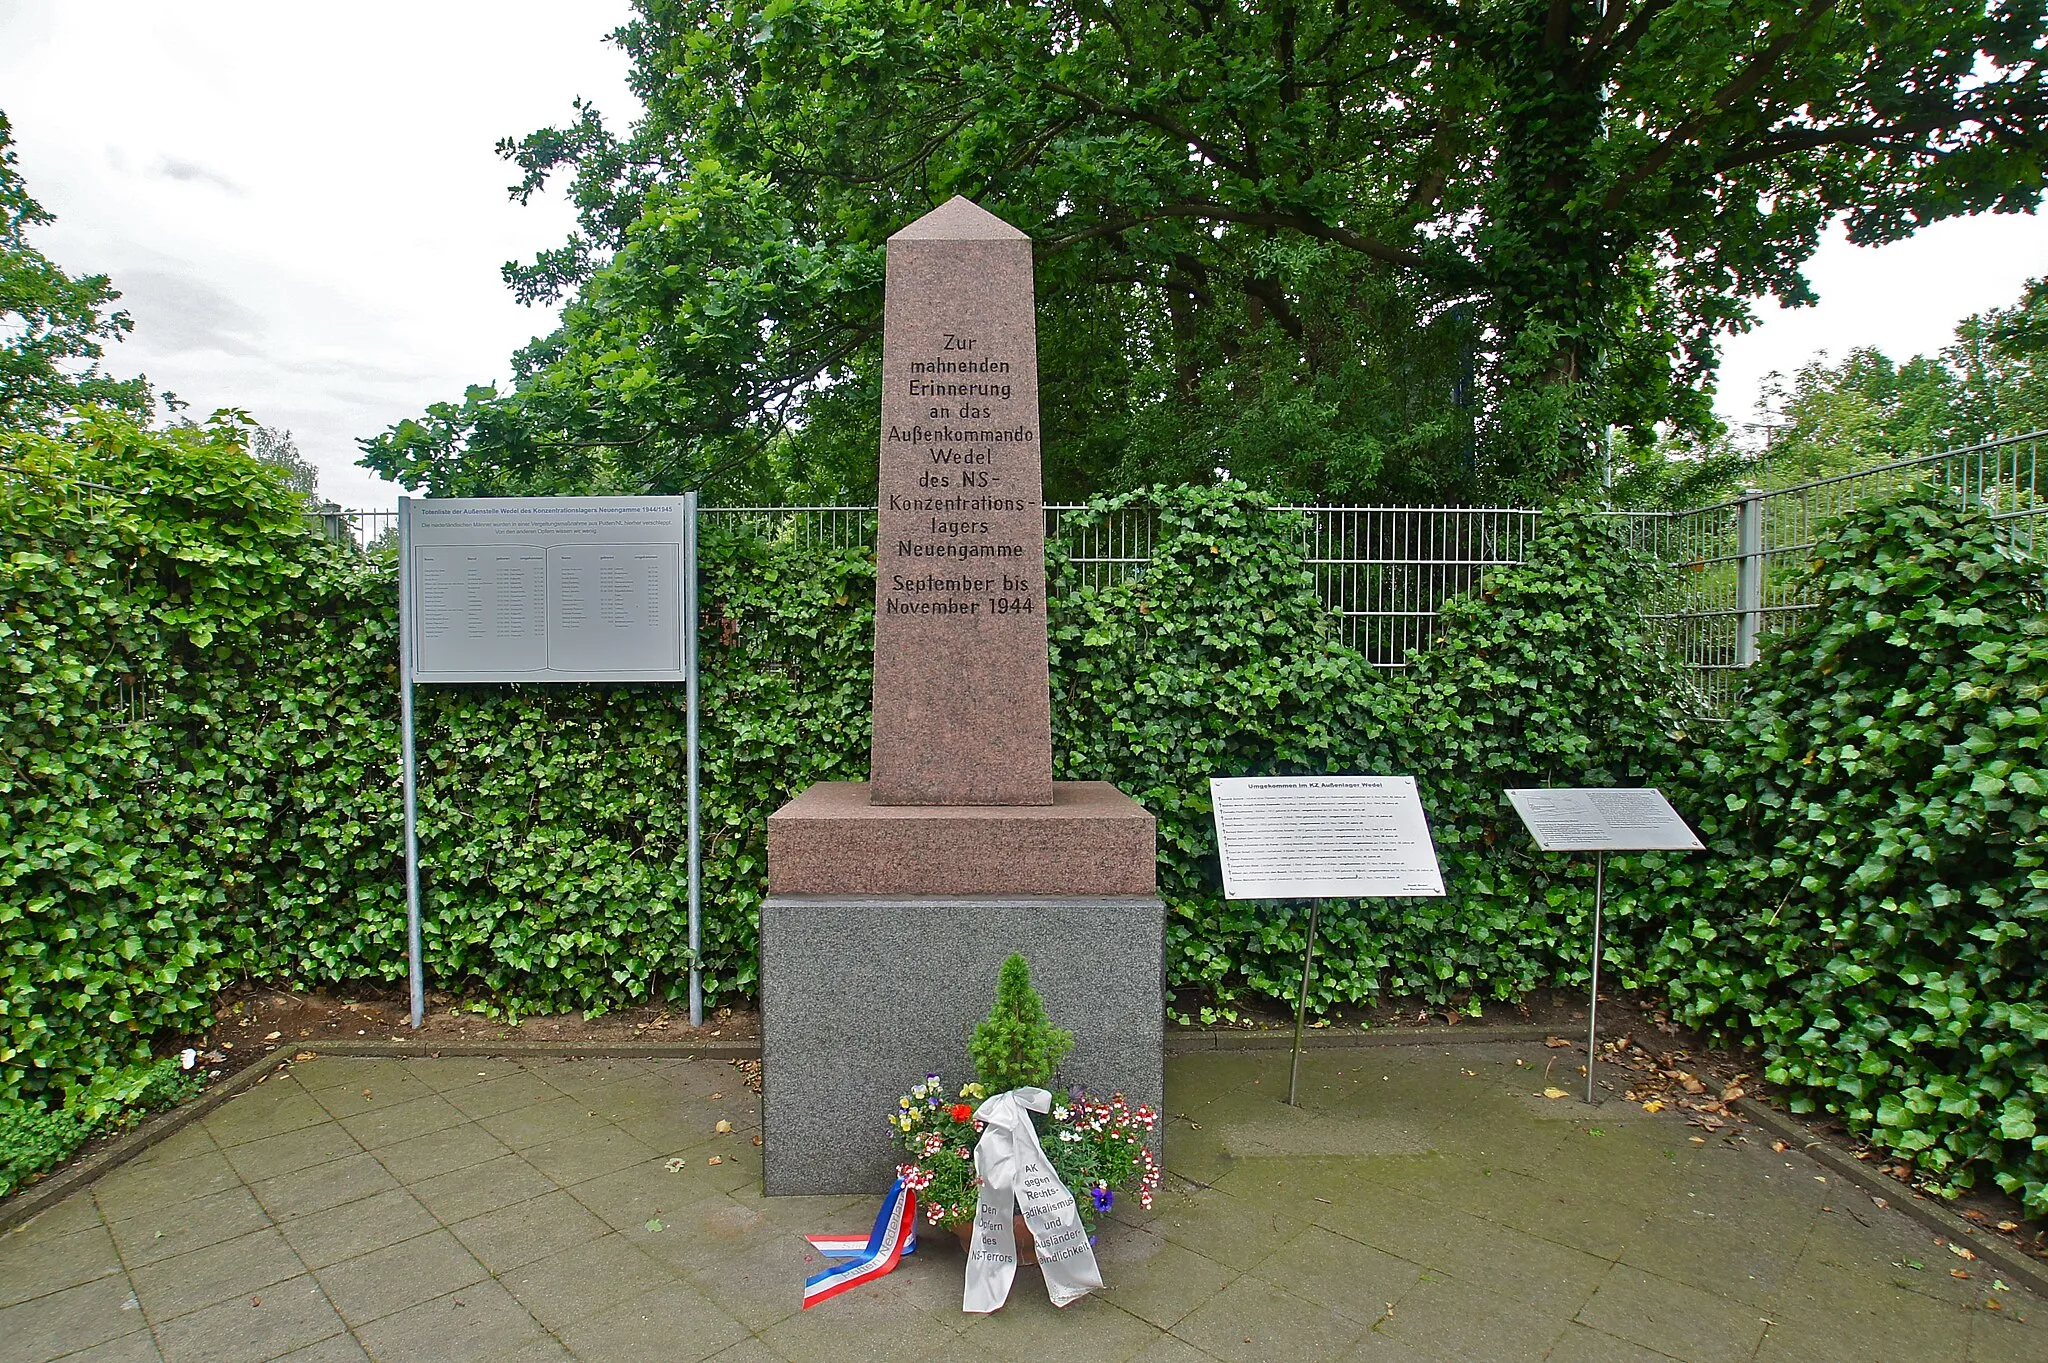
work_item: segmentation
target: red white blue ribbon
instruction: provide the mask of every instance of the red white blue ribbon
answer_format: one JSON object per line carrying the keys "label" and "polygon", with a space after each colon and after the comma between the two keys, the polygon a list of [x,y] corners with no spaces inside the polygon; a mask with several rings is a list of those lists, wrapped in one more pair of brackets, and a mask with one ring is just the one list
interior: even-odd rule
{"label": "red white blue ribbon", "polygon": [[806,1279],[802,1305],[804,1309],[893,1271],[902,1256],[916,1252],[916,1195],[898,1177],[888,1193],[868,1236],[807,1235],[807,1241],[828,1258],[847,1260]]}

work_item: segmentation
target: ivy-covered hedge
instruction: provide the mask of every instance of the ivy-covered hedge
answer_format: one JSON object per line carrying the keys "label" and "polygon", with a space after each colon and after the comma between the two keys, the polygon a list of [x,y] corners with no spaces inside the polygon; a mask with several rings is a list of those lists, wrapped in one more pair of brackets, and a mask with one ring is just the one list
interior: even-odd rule
{"label": "ivy-covered hedge", "polygon": [[2040,564],[2014,558],[1999,527],[1981,511],[1947,512],[1938,493],[1864,511],[1833,529],[1812,563],[1820,605],[1768,648],[1727,728],[1687,773],[1711,853],[1672,864],[1637,905],[1638,921],[1670,924],[1647,942],[1646,974],[1668,985],[1680,1017],[1766,1050],[1769,1079],[1792,1089],[1796,1106],[1838,1114],[1850,1128],[1945,1186],[1969,1186],[1985,1170],[2038,1215],[2048,1211],[2048,807],[2048,718],[2048,607]]}
{"label": "ivy-covered hedge", "polygon": [[[6,968],[0,1096],[112,1083],[148,1059],[152,1037],[201,1024],[215,991],[240,975],[309,982],[402,977],[403,949],[396,745],[395,618],[390,568],[306,530],[295,497],[243,453],[237,427],[153,432],[99,420],[62,439],[11,438],[0,461],[125,489],[123,496],[81,496],[59,482],[8,481],[0,612],[9,674],[0,775],[0,958]],[[1115,588],[1083,591],[1056,554],[1052,615],[1060,775],[1115,780],[1159,813],[1174,979],[1221,1003],[1290,995],[1300,924],[1284,908],[1221,901],[1205,794],[1211,772],[1372,768],[1420,775],[1455,889],[1438,904],[1332,905],[1318,1003],[1367,1000],[1381,990],[1500,997],[1583,972],[1578,867],[1532,859],[1509,829],[1498,788],[1520,781],[1643,778],[1670,757],[1665,705],[1640,706],[1630,688],[1661,683],[1628,599],[1640,571],[1591,518],[1558,516],[1529,564],[1446,617],[1446,639],[1412,675],[1377,671],[1337,643],[1300,557],[1300,523],[1231,488],[1145,494],[1162,530],[1151,570]],[[428,973],[436,983],[512,1011],[591,1009],[679,995],[685,976],[683,717],[676,687],[423,688],[420,697],[421,824]],[[872,557],[740,533],[704,537],[705,968],[712,997],[752,993],[767,812],[813,781],[863,776],[869,735]],[[109,703],[119,677],[137,678],[149,700],[146,722]]]}
{"label": "ivy-covered hedge", "polygon": [[[1517,784],[1660,784],[1712,840],[1712,853],[1610,862],[1613,962],[1629,980],[1668,987],[1685,1017],[1767,1048],[1773,1076],[1938,1177],[1964,1183],[1982,1168],[2043,1209],[2044,1051],[2041,700],[2048,664],[2037,571],[2006,558],[1989,523],[1905,504],[1854,520],[1820,558],[1824,606],[1772,648],[1744,709],[1725,727],[1687,722],[1641,607],[1659,579],[1595,513],[1552,512],[1522,567],[1490,573],[1483,594],[1453,602],[1409,670],[1381,671],[1338,642],[1301,556],[1302,523],[1231,486],[1138,493],[1083,514],[1074,525],[1142,509],[1158,527],[1148,570],[1094,589],[1053,546],[1050,606],[1057,774],[1116,782],[1158,815],[1171,977],[1180,1010],[1292,998],[1302,946],[1297,912],[1221,899],[1205,783],[1214,772],[1390,771],[1417,776],[1445,869],[1445,899],[1326,904],[1316,1008],[1406,993],[1467,1005],[1585,979],[1591,869],[1581,860],[1536,856],[1500,793]],[[93,1118],[139,1093],[154,1042],[203,1023],[215,992],[243,975],[303,983],[403,978],[392,566],[306,530],[298,499],[244,453],[234,425],[154,433],[102,418],[58,438],[0,436],[0,462],[123,488],[105,496],[50,479],[0,476],[0,1098]],[[685,979],[683,712],[677,687],[424,688],[419,699],[427,969],[435,984],[514,1013],[679,998]],[[866,773],[874,562],[868,553],[707,529],[703,544],[706,984],[713,999],[752,993],[767,813],[807,784]],[[146,720],[114,702],[123,677],[142,684]]]}
{"label": "ivy-covered hedge", "polygon": [[1641,614],[1640,599],[1658,580],[1655,568],[1630,552],[1603,516],[1562,511],[1550,515],[1522,567],[1490,573],[1483,596],[1452,601],[1429,649],[1406,671],[1380,670],[1340,643],[1302,555],[1303,519],[1264,508],[1238,488],[1213,487],[1131,494],[1069,521],[1077,530],[1138,504],[1158,521],[1149,569],[1107,589],[1082,589],[1056,554],[1051,592],[1056,763],[1060,777],[1112,780],[1159,818],[1161,890],[1169,905],[1169,975],[1176,985],[1199,985],[1218,1003],[1291,999],[1298,987],[1304,926],[1299,907],[1222,899],[1206,780],[1218,773],[1394,772],[1416,776],[1445,872],[1445,899],[1323,903],[1314,1004],[1320,1009],[1394,993],[1444,999],[1511,999],[1537,986],[1585,979],[1590,931],[1590,867],[1535,855],[1501,792],[1508,787],[1549,784],[1656,784],[1674,766],[1682,729],[1674,681]]}

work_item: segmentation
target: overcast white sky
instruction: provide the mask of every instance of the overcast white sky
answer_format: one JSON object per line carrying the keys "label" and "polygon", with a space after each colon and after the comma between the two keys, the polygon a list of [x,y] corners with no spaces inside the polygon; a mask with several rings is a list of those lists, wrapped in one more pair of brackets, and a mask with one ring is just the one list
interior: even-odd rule
{"label": "overcast white sky", "polygon": [[[622,54],[601,40],[628,14],[626,0],[360,0],[345,6],[143,0],[0,0],[0,106],[12,119],[27,186],[59,219],[35,241],[70,272],[111,274],[137,327],[109,359],[116,372],[144,372],[202,414],[224,404],[248,408],[264,424],[289,428],[320,469],[322,491],[347,506],[389,507],[398,490],[355,467],[356,441],[480,381],[506,378],[510,353],[554,320],[515,305],[498,277],[500,263],[562,240],[573,219],[560,200],[521,208],[505,197],[513,173],[491,150],[497,140],[570,119],[572,98],[590,98],[620,127],[633,113]],[[1792,368],[1816,352],[1874,343],[1896,357],[1939,349],[1960,317],[2015,300],[2026,277],[2048,273],[2048,222],[2032,217],[1949,222],[1879,251],[1830,242],[1810,266],[1820,307],[1767,315],[1760,329],[1728,342],[1720,407],[1729,420],[1747,421],[1766,372]]]}

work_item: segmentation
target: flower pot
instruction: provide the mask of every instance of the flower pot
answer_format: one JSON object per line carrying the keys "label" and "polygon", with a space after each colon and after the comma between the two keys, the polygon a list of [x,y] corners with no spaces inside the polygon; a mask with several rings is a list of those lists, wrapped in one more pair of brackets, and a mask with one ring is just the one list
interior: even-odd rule
{"label": "flower pot", "polygon": [[[1021,1214],[1012,1218],[1018,1265],[1036,1265],[1035,1240],[1030,1231],[1026,1220]],[[952,1228],[963,1250],[971,1250],[975,1224],[972,1220]]]}
{"label": "flower pot", "polygon": [[[1020,1214],[1013,1218],[1013,1230],[1017,1253],[1017,1263],[1021,1265],[1036,1265],[1035,1240],[1024,1217]],[[964,1251],[971,1250],[974,1224],[970,1221],[951,1228]],[[1091,1247],[1097,1244],[1099,1232],[1088,1234],[1088,1240]]]}

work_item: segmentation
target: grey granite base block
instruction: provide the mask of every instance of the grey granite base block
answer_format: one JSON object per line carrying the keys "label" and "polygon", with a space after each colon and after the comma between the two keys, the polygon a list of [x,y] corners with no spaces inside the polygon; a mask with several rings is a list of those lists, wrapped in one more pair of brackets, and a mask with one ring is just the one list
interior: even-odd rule
{"label": "grey granite base block", "polygon": [[900,1095],[935,1070],[955,1089],[972,1078],[967,1037],[991,1006],[1001,964],[1012,951],[1024,953],[1051,1020],[1077,1038],[1059,1078],[1103,1096],[1115,1091],[1156,1108],[1163,1098],[1163,903],[1157,896],[1067,897],[995,896],[914,897],[779,895],[767,898],[761,911],[761,1010],[764,1106],[763,1190],[770,1195],[885,1192],[899,1160],[885,1121]]}

